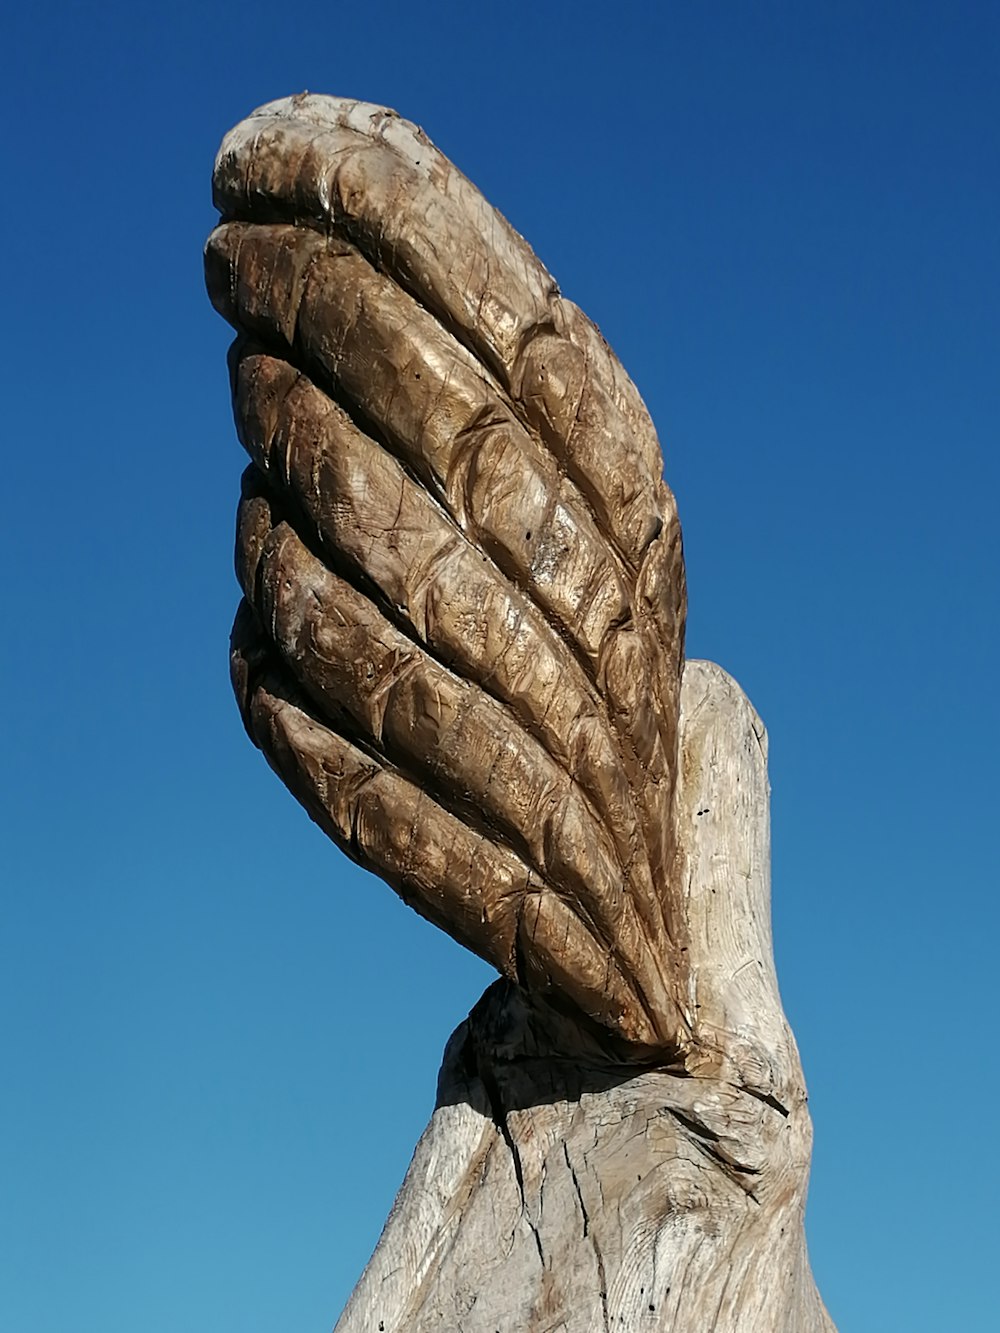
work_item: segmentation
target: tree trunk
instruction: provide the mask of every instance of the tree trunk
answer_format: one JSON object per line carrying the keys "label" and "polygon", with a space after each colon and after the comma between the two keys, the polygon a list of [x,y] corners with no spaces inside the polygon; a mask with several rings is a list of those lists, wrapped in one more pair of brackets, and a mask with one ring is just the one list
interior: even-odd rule
{"label": "tree trunk", "polygon": [[769,808],[765,728],[735,681],[711,663],[687,662],[682,685],[682,763],[677,806],[685,863],[685,909],[695,957],[690,994],[703,1055],[699,1068],[643,1068],[616,1060],[598,1034],[500,980],[491,987],[446,1046],[434,1115],[419,1144],[376,1251],[336,1327],[336,1333],[421,1333],[445,1329],[471,1333],[587,1333],[591,1330],[669,1330],[676,1333],[829,1333],[834,1329],[811,1276],[803,1227],[812,1129],[798,1052],[780,1004],[772,956],[769,907]]}

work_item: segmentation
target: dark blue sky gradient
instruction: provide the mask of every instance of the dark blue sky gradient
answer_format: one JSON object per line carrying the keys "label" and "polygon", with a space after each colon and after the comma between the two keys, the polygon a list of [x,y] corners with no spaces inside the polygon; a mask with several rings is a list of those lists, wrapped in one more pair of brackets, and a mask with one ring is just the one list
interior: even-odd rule
{"label": "dark blue sky gradient", "polygon": [[224,358],[230,334],[203,297],[200,250],[211,225],[211,161],[223,132],[260,102],[306,88],[385,102],[418,122],[528,237],[567,293],[598,322],[640,387],[657,423],[684,524],[691,596],[688,653],[719,660],[747,689],[771,731],[776,950],[785,1000],[804,1055],[817,1133],[808,1230],[814,1269],[841,1333],[973,1333],[995,1329],[998,1167],[990,1147],[997,1109],[998,500],[1000,412],[1000,10],[993,3],[337,4],[21,6],[5,20],[5,431],[4,868],[0,1011],[5,1090],[0,1102],[0,1327],[13,1333],[303,1333],[330,1328],[372,1247],[431,1106],[441,1047],[491,976],[328,846],[244,739],[228,686],[227,635],[237,596],[230,559],[241,456],[230,419]]}

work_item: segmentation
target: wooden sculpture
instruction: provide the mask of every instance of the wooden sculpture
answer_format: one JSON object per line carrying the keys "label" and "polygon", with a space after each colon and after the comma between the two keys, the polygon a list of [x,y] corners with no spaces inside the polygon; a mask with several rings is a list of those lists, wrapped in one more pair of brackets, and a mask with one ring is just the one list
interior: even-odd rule
{"label": "wooden sculpture", "polygon": [[292,792],[344,852],[385,879],[405,901],[501,973],[445,1050],[436,1107],[377,1248],[337,1327],[343,1333],[543,1333],[652,1329],[689,1333],[810,1333],[833,1329],[810,1275],[803,1228],[811,1133],[800,1063],[778,996],[770,939],[768,790],[765,729],[737,684],[716,665],[683,661],[685,586],[680,531],[654,428],[635,388],[597,330],[561,293],[526,243],[416,128],[391,110],[308,94],[264,106],[227,135],[216,162],[213,195],[223,218],[206,246],[207,281],[213,304],[238,331],[230,362],[237,432],[250,457],[238,516],[237,569],[244,594],[232,638],[232,678],[248,733]]}

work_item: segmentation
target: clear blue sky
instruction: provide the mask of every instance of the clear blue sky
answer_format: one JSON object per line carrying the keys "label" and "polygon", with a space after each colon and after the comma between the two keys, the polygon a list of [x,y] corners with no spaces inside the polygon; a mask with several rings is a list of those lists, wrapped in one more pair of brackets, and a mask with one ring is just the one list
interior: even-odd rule
{"label": "clear blue sky", "polygon": [[200,249],[211,224],[210,165],[221,134],[260,102],[306,88],[385,102],[418,122],[530,239],[567,292],[599,323],[638,383],[657,422],[685,527],[691,597],[689,653],[722,662],[746,687],[771,731],[776,949],[784,995],[803,1052],[817,1132],[808,1230],[815,1273],[842,1333],[972,1333],[996,1329],[997,1115],[998,496],[1000,492],[1000,10],[994,3],[738,3],[242,4],[19,6],[5,18],[4,398],[3,919],[0,937],[0,1328],[8,1333],[306,1333],[330,1328],[373,1245],[432,1102],[441,1047],[491,976],[328,846],[244,739],[227,681],[233,515],[242,460],[230,420],[224,359],[229,334],[203,296]]}

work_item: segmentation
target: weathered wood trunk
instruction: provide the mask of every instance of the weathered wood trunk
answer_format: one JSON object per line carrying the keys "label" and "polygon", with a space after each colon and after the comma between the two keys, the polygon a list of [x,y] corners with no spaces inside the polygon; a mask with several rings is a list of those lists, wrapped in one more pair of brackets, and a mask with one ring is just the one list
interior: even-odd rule
{"label": "weathered wood trunk", "polygon": [[222,217],[205,250],[209,295],[237,333],[230,360],[237,431],[250,456],[237,523],[237,573],[245,596],[232,635],[232,678],[249,737],[333,841],[501,974],[447,1048],[437,1107],[377,1251],[339,1325],[343,1333],[558,1333],[593,1329],[810,1333],[831,1327],[810,1276],[802,1227],[811,1134],[798,1056],[779,1001],[770,939],[768,798],[764,728],[737,686],[717,666],[683,661],[686,588],[679,521],[653,424],[623,366],[517,233],[416,127],[381,107],[306,94],[264,106],[226,136],[215,166],[214,192]]}
{"label": "weathered wood trunk", "polygon": [[674,1333],[820,1333],[834,1329],[811,1276],[803,1227],[812,1131],[798,1052],[780,1005],[771,949],[769,902],[769,811],[765,731],[736,682],[710,663],[687,662],[682,687],[682,758],[678,819],[686,866],[684,907],[696,956],[690,994],[701,1052],[699,1068],[637,1068],[617,1060],[597,1034],[525,996],[507,981],[494,984],[448,1043],[440,1076],[437,1108],[417,1148],[383,1236],[337,1327],[337,1332],[586,1333],[590,1330],[670,1330]]}

